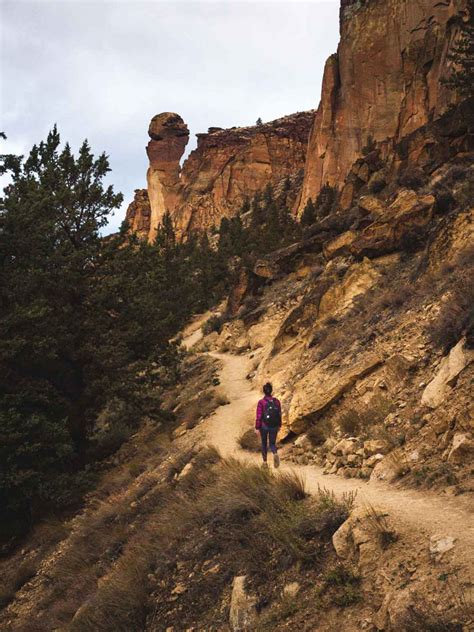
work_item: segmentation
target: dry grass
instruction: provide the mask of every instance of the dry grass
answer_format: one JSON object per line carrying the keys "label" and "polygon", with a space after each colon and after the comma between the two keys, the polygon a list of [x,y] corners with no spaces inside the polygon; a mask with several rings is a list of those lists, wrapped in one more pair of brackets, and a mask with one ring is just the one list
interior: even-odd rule
{"label": "dry grass", "polygon": [[366,515],[373,530],[376,534],[380,545],[382,549],[386,549],[391,544],[398,540],[398,536],[394,530],[390,529],[387,519],[387,515],[377,511],[371,504],[368,504],[366,508]]}
{"label": "dry grass", "polygon": [[25,558],[19,565],[13,565],[10,567],[4,569],[0,582],[0,609],[4,607],[13,600],[16,592],[37,573],[38,560],[36,556]]}
{"label": "dry grass", "polygon": [[[224,625],[225,614],[216,609],[233,575],[246,572],[264,593],[275,575],[297,561],[304,565],[313,564],[321,552],[318,542],[322,538],[326,542],[347,516],[347,504],[343,508],[330,493],[323,492],[316,502],[307,499],[303,480],[292,474],[274,476],[268,471],[255,466],[250,467],[232,459],[210,466],[208,460],[215,461],[215,452],[203,456],[203,463],[194,462],[192,487],[179,483],[172,495],[168,497],[140,537],[140,547],[130,541],[112,573],[76,618],[71,630],[142,630],[147,611],[149,621],[156,621],[150,630],[160,630],[176,622],[174,605],[179,606],[180,623],[185,627],[197,621],[206,621],[206,612],[212,612],[211,620],[214,625]],[[189,579],[190,570],[201,566],[207,560],[220,560],[223,572],[214,573],[199,572],[199,581]],[[171,591],[179,582],[185,582],[186,590],[176,598],[170,598]],[[254,535],[266,533],[265,539]]]}
{"label": "dry grass", "polygon": [[[103,500],[96,500],[83,515],[75,520],[74,528],[48,575],[48,589],[36,606],[42,614],[34,618],[35,628],[22,623],[18,628],[38,632],[60,629],[81,632],[163,630],[179,621],[184,630],[197,622],[222,629],[227,623],[227,613],[219,607],[227,597],[233,576],[244,573],[259,592],[263,604],[271,600],[275,581],[292,568],[305,569],[310,572],[332,552],[330,542],[333,533],[347,517],[352,501],[348,496],[340,501],[325,489],[315,498],[308,498],[302,478],[290,473],[275,475],[259,467],[245,465],[232,459],[222,461],[213,448],[176,455],[171,461],[163,461],[157,470],[146,471],[139,475],[129,490]],[[177,480],[174,476],[191,460],[193,468],[186,477]],[[186,585],[183,593],[173,593],[176,585]],[[25,580],[25,576],[17,579],[17,584]]]}

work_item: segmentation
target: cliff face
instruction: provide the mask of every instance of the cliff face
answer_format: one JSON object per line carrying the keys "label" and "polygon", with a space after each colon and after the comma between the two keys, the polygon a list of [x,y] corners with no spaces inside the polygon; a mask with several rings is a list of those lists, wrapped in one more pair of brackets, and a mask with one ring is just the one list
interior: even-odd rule
{"label": "cliff face", "polygon": [[[238,211],[246,197],[250,197],[269,183],[275,186],[288,176],[293,178],[304,169],[309,134],[314,118],[314,111],[293,114],[262,125],[232,129],[210,128],[208,133],[198,135],[198,145],[185,162],[181,170],[179,162],[189,138],[188,127],[177,114],[165,113],[155,116],[150,123],[149,134],[151,139],[146,149],[150,162],[147,176],[148,195],[150,206],[148,220],[146,204],[138,204],[136,199],[127,210],[127,219],[133,231],[135,226],[142,226],[140,235],[153,239],[158,224],[167,210],[171,213],[178,234],[183,235],[193,229],[206,229],[219,224],[222,216],[232,216]],[[146,211],[143,216],[140,209]]]}
{"label": "cliff face", "polygon": [[447,53],[458,28],[451,18],[465,8],[465,0],[342,0],[340,15],[341,38],[337,53],[329,58],[325,68],[321,99],[310,138],[303,186],[297,212],[301,213],[308,198],[315,198],[324,183],[341,186],[352,164],[366,144],[369,136],[378,141],[389,139],[395,142],[444,112],[449,104],[450,94],[439,82],[448,70]]}

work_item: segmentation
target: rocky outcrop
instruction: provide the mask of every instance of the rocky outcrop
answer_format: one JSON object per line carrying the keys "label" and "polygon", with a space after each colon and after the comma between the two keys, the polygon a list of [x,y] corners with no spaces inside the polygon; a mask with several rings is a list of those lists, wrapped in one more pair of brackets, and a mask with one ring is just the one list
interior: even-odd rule
{"label": "rocky outcrop", "polygon": [[153,117],[150,123],[148,133],[151,139],[147,146],[147,153],[149,160],[149,167],[147,173],[147,185],[151,208],[150,227],[148,236],[149,240],[154,240],[156,230],[166,211],[173,212],[179,200],[180,178],[180,161],[189,139],[189,132],[187,126],[179,115],[166,112]]}
{"label": "rocky outcrop", "polygon": [[289,412],[289,428],[296,433],[302,433],[311,419],[315,418],[335,402],[359,380],[377,368],[384,360],[378,355],[367,355],[364,359],[340,372],[329,372],[318,364],[303,377],[295,386],[295,393],[291,401]]}
{"label": "rocky outcrop", "polygon": [[126,221],[128,224],[130,231],[140,239],[147,239],[150,231],[150,226],[151,210],[147,189],[136,189],[134,199],[129,205],[126,214]]}
{"label": "rocky outcrop", "polygon": [[[302,192],[297,211],[301,213],[308,199],[315,198],[326,181],[341,188],[351,166],[371,138],[390,146],[444,112],[453,96],[439,81],[449,73],[447,52],[457,34],[458,24],[452,18],[465,8],[466,0],[448,0],[444,3],[433,0],[369,0],[343,0],[341,9],[340,22],[341,38],[337,53],[328,59],[324,74],[321,99],[310,138]],[[361,172],[360,177],[364,180],[368,175]]]}
{"label": "rocky outcrop", "polygon": [[452,348],[449,354],[441,361],[436,374],[432,380],[426,387],[423,393],[421,403],[431,408],[437,408],[449,395],[458,378],[459,374],[474,360],[474,350],[464,348],[465,339],[461,339],[456,346]]}
{"label": "rocky outcrop", "polygon": [[230,627],[233,632],[248,632],[254,628],[256,615],[256,609],[255,607],[256,601],[255,597],[249,595],[246,589],[246,576],[238,576],[234,578],[232,590],[231,599],[229,619]]}
{"label": "rocky outcrop", "polygon": [[421,230],[431,221],[435,198],[431,195],[425,195],[419,196],[414,190],[402,189],[392,203],[380,213],[380,217],[364,229],[360,237],[354,240],[349,249],[357,257],[367,256],[372,257],[388,253],[398,249],[408,240],[418,238]]}
{"label": "rocky outcrop", "polygon": [[[208,132],[197,134],[198,143],[181,168],[180,161],[189,138],[188,128],[180,116],[173,113],[163,113],[155,116],[150,123],[147,151],[150,163],[147,175],[148,193],[151,210],[148,235],[149,241],[154,238],[156,229],[167,210],[171,215],[178,234],[182,236],[191,230],[208,229],[220,223],[221,218],[235,215],[241,207],[244,200],[269,184],[277,188],[288,177],[295,182],[304,169],[308,139],[314,116],[314,111],[296,113],[265,124],[230,129],[210,128]],[[138,217],[135,211],[135,221],[145,225],[145,220]]]}

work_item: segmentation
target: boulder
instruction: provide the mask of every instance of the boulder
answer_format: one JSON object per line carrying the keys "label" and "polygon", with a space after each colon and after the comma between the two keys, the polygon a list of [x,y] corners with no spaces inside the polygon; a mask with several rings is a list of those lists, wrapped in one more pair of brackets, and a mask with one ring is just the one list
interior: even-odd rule
{"label": "boulder", "polygon": [[465,339],[461,339],[451,350],[447,356],[443,358],[438,368],[436,375],[426,387],[421,398],[421,403],[432,408],[437,408],[449,395],[456,382],[459,375],[474,359],[474,350],[470,350],[464,348]]}
{"label": "boulder", "polygon": [[362,209],[373,215],[377,216],[381,216],[385,213],[385,208],[381,201],[375,197],[370,195],[362,196],[358,201],[358,206]]}
{"label": "boulder", "polygon": [[377,454],[380,455],[384,455],[390,451],[391,447],[387,441],[380,439],[376,440],[368,440],[364,442],[363,446],[364,456],[367,458]]}
{"label": "boulder", "polygon": [[248,594],[246,590],[246,576],[237,576],[234,578],[231,598],[229,621],[232,632],[248,632],[255,629],[254,625],[256,617],[256,601],[255,597]]}
{"label": "boulder", "polygon": [[301,588],[301,586],[298,582],[294,581],[296,582],[291,582],[287,584],[283,587],[282,593],[284,597],[295,598],[299,592]]}
{"label": "boulder", "polygon": [[335,455],[339,455],[346,456],[355,453],[359,446],[355,438],[347,438],[341,440],[333,447],[332,452]]}
{"label": "boulder", "polygon": [[357,237],[357,233],[349,230],[336,237],[336,238],[324,244],[323,249],[323,253],[326,259],[331,259],[337,256],[346,255],[350,253],[350,246]]}
{"label": "boulder", "polygon": [[358,257],[368,256],[372,257],[391,252],[400,248],[405,238],[409,235],[417,232],[431,221],[435,199],[432,195],[420,196],[414,191],[407,189],[403,189],[381,217],[365,228],[359,238],[355,240],[351,246],[351,253]]}
{"label": "boulder", "polygon": [[324,294],[321,298],[319,306],[319,319],[327,315],[343,311],[352,305],[352,302],[355,297],[365,293],[373,286],[380,277],[380,272],[371,263],[367,258],[362,262],[353,264],[347,271],[342,281],[331,286]]}
{"label": "boulder", "polygon": [[407,469],[407,465],[393,453],[390,455],[385,457],[375,465],[369,480],[378,480],[390,483],[396,480],[406,473]]}
{"label": "boulder", "polygon": [[448,455],[448,461],[455,463],[470,463],[474,452],[474,442],[469,433],[456,433],[453,438],[451,448]]}
{"label": "boulder", "polygon": [[432,555],[439,557],[453,548],[455,543],[455,537],[437,534],[430,538],[429,546],[429,550]]}
{"label": "boulder", "polygon": [[318,364],[305,375],[294,387],[294,394],[290,404],[288,416],[290,429],[298,434],[306,429],[308,417],[320,414],[332,404],[338,400],[342,395],[353,387],[356,382],[376,369],[383,361],[382,356],[375,354],[368,354],[365,358],[342,371],[331,371],[323,368]]}
{"label": "boulder", "polygon": [[375,454],[367,458],[363,463],[364,467],[374,468],[379,462],[383,460],[384,456],[383,454]]}

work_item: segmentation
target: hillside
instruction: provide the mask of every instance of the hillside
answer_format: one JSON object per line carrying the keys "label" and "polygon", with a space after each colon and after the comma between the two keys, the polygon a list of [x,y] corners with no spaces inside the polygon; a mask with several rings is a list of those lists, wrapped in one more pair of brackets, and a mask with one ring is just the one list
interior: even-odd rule
{"label": "hillside", "polygon": [[[319,109],[244,128],[210,128],[181,167],[180,163],[190,132],[179,114],[166,112],[153,117],[149,129],[147,190],[137,190],[121,234],[88,247],[85,258],[72,257],[78,275],[65,278],[62,290],[93,274],[84,302],[87,328],[69,342],[67,328],[58,329],[73,350],[86,337],[85,351],[102,362],[84,364],[85,395],[73,403],[88,420],[77,455],[66,443],[59,467],[53,460],[21,514],[10,497],[0,557],[0,629],[12,632],[225,632],[303,630],[309,632],[467,632],[474,629],[473,569],[474,339],[474,95],[471,87],[454,89],[448,79],[471,72],[449,53],[464,36],[472,44],[474,6],[462,0],[341,0],[341,44],[326,66]],[[255,407],[267,380],[282,403],[283,423],[279,438],[280,469],[262,467],[255,427]],[[56,479],[77,482],[63,461],[72,455],[80,483],[42,509],[38,502]],[[20,452],[11,477],[19,487],[33,470]],[[50,427],[31,450],[49,456]],[[53,318],[41,299],[28,318]],[[63,247],[51,266],[55,274],[69,251]],[[25,318],[22,310],[16,345],[24,344]],[[18,437],[11,431],[4,455]],[[74,314],[75,306],[60,304],[65,313]],[[46,278],[54,296],[56,276]],[[20,515],[22,529],[11,533]]]}

